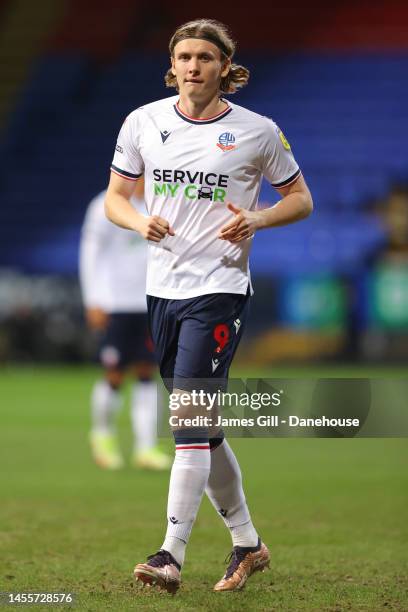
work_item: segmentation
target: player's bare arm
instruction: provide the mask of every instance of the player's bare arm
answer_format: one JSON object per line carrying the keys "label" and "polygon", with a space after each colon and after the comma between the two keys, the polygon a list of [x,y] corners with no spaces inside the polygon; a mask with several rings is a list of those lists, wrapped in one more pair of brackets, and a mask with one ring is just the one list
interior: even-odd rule
{"label": "player's bare arm", "polygon": [[152,216],[145,216],[135,210],[130,201],[132,195],[134,190],[134,182],[123,178],[111,172],[110,180],[105,201],[105,211],[108,219],[120,227],[136,231],[142,235],[144,239],[154,242],[160,242],[167,235],[174,235],[174,231],[170,226],[167,220],[156,215]]}
{"label": "player's bare arm", "polygon": [[220,230],[219,238],[234,243],[239,242],[250,237],[258,230],[273,227],[285,225],[298,221],[305,218],[310,215],[313,209],[313,202],[310,192],[302,175],[291,185],[276,189],[283,196],[282,200],[272,207],[263,210],[255,211],[246,210],[232,204],[228,204],[228,207],[235,217]]}

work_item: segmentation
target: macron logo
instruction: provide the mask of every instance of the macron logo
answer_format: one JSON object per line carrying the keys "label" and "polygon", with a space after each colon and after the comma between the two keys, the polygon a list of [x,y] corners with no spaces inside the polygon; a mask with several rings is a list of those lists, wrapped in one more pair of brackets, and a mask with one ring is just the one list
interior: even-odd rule
{"label": "macron logo", "polygon": [[241,323],[240,319],[237,318],[234,322],[235,330],[236,330],[236,334],[238,334],[239,328],[240,330]]}
{"label": "macron logo", "polygon": [[165,143],[167,139],[170,135],[171,133],[166,130],[162,131],[164,132],[160,131],[160,132],[163,144],[164,143]]}
{"label": "macron logo", "polygon": [[217,359],[212,359],[212,372],[214,373],[217,368],[219,365],[219,360]]}

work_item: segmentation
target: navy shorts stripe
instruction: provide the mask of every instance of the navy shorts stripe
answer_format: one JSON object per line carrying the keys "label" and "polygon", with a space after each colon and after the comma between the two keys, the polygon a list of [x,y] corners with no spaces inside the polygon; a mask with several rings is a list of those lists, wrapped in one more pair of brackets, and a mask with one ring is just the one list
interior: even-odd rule
{"label": "navy shorts stripe", "polygon": [[187,445],[195,443],[208,443],[208,431],[203,428],[193,427],[190,429],[182,429],[174,431],[173,434],[175,441],[176,445]]}

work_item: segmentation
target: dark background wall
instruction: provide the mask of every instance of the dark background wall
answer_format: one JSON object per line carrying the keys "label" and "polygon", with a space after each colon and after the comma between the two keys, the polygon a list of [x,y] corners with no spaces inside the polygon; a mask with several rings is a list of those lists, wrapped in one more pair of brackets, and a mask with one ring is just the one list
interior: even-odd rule
{"label": "dark background wall", "polygon": [[[258,291],[253,359],[333,355],[368,356],[375,345],[377,358],[406,355],[405,333],[408,328],[407,228],[408,140],[408,5],[404,2],[323,2],[316,0],[266,7],[207,2],[204,15],[170,3],[163,2],[44,0],[40,3],[8,0],[0,1],[0,83],[0,158],[0,262],[5,290],[9,295],[10,277],[53,277],[76,284],[78,239],[85,208],[90,199],[106,185],[115,139],[124,117],[136,106],[173,93],[164,87],[163,77],[168,65],[167,43],[175,27],[188,19],[206,15],[227,22],[239,44],[235,60],[251,68],[250,85],[231,99],[273,118],[285,131],[314,196],[315,214],[302,224],[274,230],[273,241],[267,232],[256,237],[251,264]],[[265,184],[260,197],[265,206],[276,201],[276,194]],[[293,347],[282,354],[274,346]],[[405,341],[395,352],[396,337]],[[284,341],[276,342],[276,333],[284,334]],[[4,317],[10,316],[10,308],[3,307]]]}

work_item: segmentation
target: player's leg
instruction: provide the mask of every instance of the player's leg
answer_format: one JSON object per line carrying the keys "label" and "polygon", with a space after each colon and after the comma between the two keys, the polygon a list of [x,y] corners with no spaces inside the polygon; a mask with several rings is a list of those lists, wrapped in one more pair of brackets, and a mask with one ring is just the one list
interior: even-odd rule
{"label": "player's leg", "polygon": [[154,365],[147,363],[139,362],[131,365],[132,378],[131,403],[131,419],[134,439],[133,458],[136,459],[138,453],[142,453],[148,451],[156,446],[157,438],[157,412],[158,406],[157,389],[157,385],[154,379]]}
{"label": "player's leg", "polygon": [[158,413],[160,405],[157,383],[155,379],[157,368],[154,352],[154,346],[148,328],[148,317],[146,312],[136,312],[127,314],[127,332],[128,340],[126,350],[127,361],[131,364],[130,369],[133,379],[131,394],[131,418],[134,441],[134,446],[132,456],[132,464],[137,467],[152,469],[169,469],[173,460],[157,447],[157,433]]}
{"label": "player's leg", "polygon": [[117,415],[122,405],[121,388],[123,383],[126,364],[126,359],[124,343],[126,325],[121,314],[112,313],[109,318],[108,324],[101,342],[99,357],[104,373],[104,377],[96,382],[92,391],[91,400],[91,427],[90,440],[93,457],[97,464],[107,469],[117,469],[123,466],[124,462],[119,447],[116,429],[116,421]]}
{"label": "player's leg", "polygon": [[[211,452],[210,472],[206,487],[206,493],[230,531],[234,547],[230,564],[224,577],[215,587],[216,590],[235,590],[242,587],[249,575],[256,569],[263,569],[269,561],[269,554],[266,548],[261,542],[251,520],[243,489],[241,473],[238,462],[231,448],[221,432],[216,428],[211,428],[209,441]],[[202,345],[200,352],[189,349],[189,344],[181,336],[180,341],[182,359],[176,363],[176,373],[183,376],[187,371],[182,365],[196,361],[194,370],[201,373],[201,378],[218,375],[221,380],[227,380],[229,368],[242,336],[247,316],[249,303],[247,297],[225,294],[210,296],[202,300],[203,312],[210,334],[207,344]],[[194,330],[188,328],[188,321],[183,330],[190,337],[194,337]],[[192,327],[197,327],[197,313],[192,311]],[[175,375],[175,384],[183,385]],[[211,371],[208,369],[211,356]]]}
{"label": "player's leg", "polygon": [[[173,431],[175,443],[175,457],[172,468],[168,495],[167,514],[168,520],[166,533],[162,548],[171,553],[181,567],[185,558],[185,552],[206,486],[210,470],[210,453],[208,429],[204,427],[191,427],[181,425]],[[180,420],[192,418],[200,411],[190,411],[188,406],[184,405],[178,416]],[[176,390],[174,395],[180,391]]]}
{"label": "player's leg", "polygon": [[135,467],[156,470],[166,470],[170,468],[174,459],[162,451],[157,442],[157,431],[160,418],[162,405],[159,388],[155,379],[156,367],[151,361],[139,361],[131,367],[134,379],[132,386],[131,399],[131,418],[134,437],[134,444],[132,462]]}
{"label": "player's leg", "polygon": [[[212,416],[204,402],[194,403],[192,392],[197,391],[209,381],[213,382],[216,377],[223,377],[228,370],[233,351],[233,341],[229,342],[229,330],[220,317],[224,307],[231,314],[230,303],[221,295],[213,295],[178,301],[177,306],[178,337],[176,357],[174,367],[174,378],[164,381],[167,387],[172,388],[174,400],[183,397],[183,401],[179,401],[177,410],[173,414],[175,421],[172,425],[176,451],[170,479],[167,514],[168,522],[165,539],[161,548],[170,553],[180,566],[183,566],[186,548],[208,479],[211,464],[209,438]],[[247,300],[243,296],[237,300],[243,303]],[[194,423],[198,416],[198,424]],[[217,388],[211,384],[210,388]]]}
{"label": "player's leg", "polygon": [[[246,300],[245,296],[237,296],[230,298],[220,295],[213,295],[187,300],[179,300],[177,306],[173,304],[178,316],[174,316],[174,326],[178,325],[176,360],[173,371],[167,371],[170,380],[166,380],[166,367],[161,367],[161,373],[168,390],[174,385],[173,395],[176,399],[183,395],[183,401],[177,402],[178,407],[173,431],[176,445],[176,453],[171,474],[168,499],[168,525],[162,549],[171,555],[180,568],[184,562],[185,550],[207,482],[211,466],[209,438],[210,423],[201,426],[187,425],[186,419],[193,419],[198,416],[211,418],[204,404],[194,405],[192,392],[208,382],[213,383],[216,376],[221,378],[221,384],[226,376],[235,348],[235,343],[229,329],[239,330],[240,320],[235,327],[232,323],[243,310]],[[136,567],[135,574],[138,578],[143,575],[147,565],[142,564]],[[229,313],[228,326],[222,318],[224,311]],[[164,346],[163,338],[154,337],[155,343]],[[171,325],[162,325],[167,334]],[[165,363],[165,352],[161,363]],[[209,384],[214,390],[217,385]],[[234,309],[237,302],[240,307]]]}
{"label": "player's leg", "polygon": [[[204,492],[210,469],[210,457],[208,437],[208,428],[185,428],[174,431],[176,451],[170,478],[167,509],[168,523],[164,541],[158,553],[149,558],[147,563],[137,565],[134,573],[136,578],[145,582],[157,584],[161,587],[171,592],[175,592],[180,584],[180,574],[184,561],[186,547],[201,501]],[[187,407],[183,406],[185,415],[180,415],[181,418],[191,416]]]}
{"label": "player's leg", "polygon": [[[155,353],[162,378],[167,381],[173,379],[179,329],[176,309],[174,301],[148,296],[149,318],[149,325],[155,349]],[[149,556],[146,562],[137,564],[134,570],[134,575],[137,580],[149,585],[154,584],[174,594],[180,586],[180,574],[181,566],[169,551],[161,549],[155,554]]]}
{"label": "player's leg", "polygon": [[116,431],[116,417],[122,405],[122,399],[120,389],[122,385],[124,374],[121,369],[111,368],[104,369],[104,376],[94,384],[91,396],[91,424],[90,441],[93,458],[99,466],[108,469],[118,469],[122,467],[124,463],[123,458],[120,452],[118,442]]}
{"label": "player's leg", "polygon": [[227,440],[220,437],[211,441],[211,467],[210,474],[206,489],[206,493],[217,511],[220,515],[231,534],[233,546],[252,547],[258,545],[258,535],[253,525],[247,505],[243,489],[241,471],[236,457]]}
{"label": "player's leg", "polygon": [[214,590],[219,591],[231,591],[238,590],[243,587],[247,579],[255,570],[262,570],[269,565],[269,552],[266,546],[262,543],[252,522],[243,489],[241,471],[237,459],[226,439],[210,439],[211,449],[211,468],[206,490],[207,495],[229,530],[232,538],[233,548],[229,565],[222,579],[215,585]]}
{"label": "player's leg", "polygon": [[[187,391],[193,391],[198,379],[214,379],[216,375],[224,383],[237,343],[237,338],[246,314],[246,296],[230,296],[223,294],[180,301],[178,307],[179,317],[174,317],[171,325],[165,325],[166,334],[180,322],[176,362],[173,370],[162,366],[167,362],[164,350],[161,365],[161,374],[165,380],[166,376],[172,379],[164,381],[169,389],[174,382],[178,394]],[[141,580],[155,582],[167,589],[163,577],[164,570],[179,580],[179,570],[184,560],[185,549],[208,479],[211,463],[209,452],[209,434],[207,428],[182,428],[180,421],[175,433],[176,455],[171,474],[168,502],[168,526],[162,549],[145,564],[139,564],[135,569],[135,576]],[[265,561],[263,554],[267,547],[259,543],[255,547],[234,549],[234,562],[230,564],[235,579],[236,569],[247,568],[246,578]],[[195,416],[194,409],[189,413],[190,403],[178,417]],[[223,582],[228,586],[221,590],[232,590],[230,578],[226,575]],[[219,441],[220,434],[212,427],[211,437]]]}
{"label": "player's leg", "polygon": [[[233,546],[250,547],[258,546],[258,535],[253,525],[246,502],[242,484],[242,476],[238,461],[221,429],[215,436],[210,437],[211,457],[211,468],[206,490],[206,494],[230,531],[232,539]],[[228,317],[224,324],[228,330],[226,346],[221,348],[220,354],[225,350],[229,350],[228,359],[231,364],[241,339],[245,327],[248,311],[248,300],[242,305],[239,300],[234,299],[231,307],[233,316]],[[227,378],[229,374],[224,365],[223,375]],[[218,340],[220,335],[216,333]],[[220,344],[215,350],[219,350]]]}

